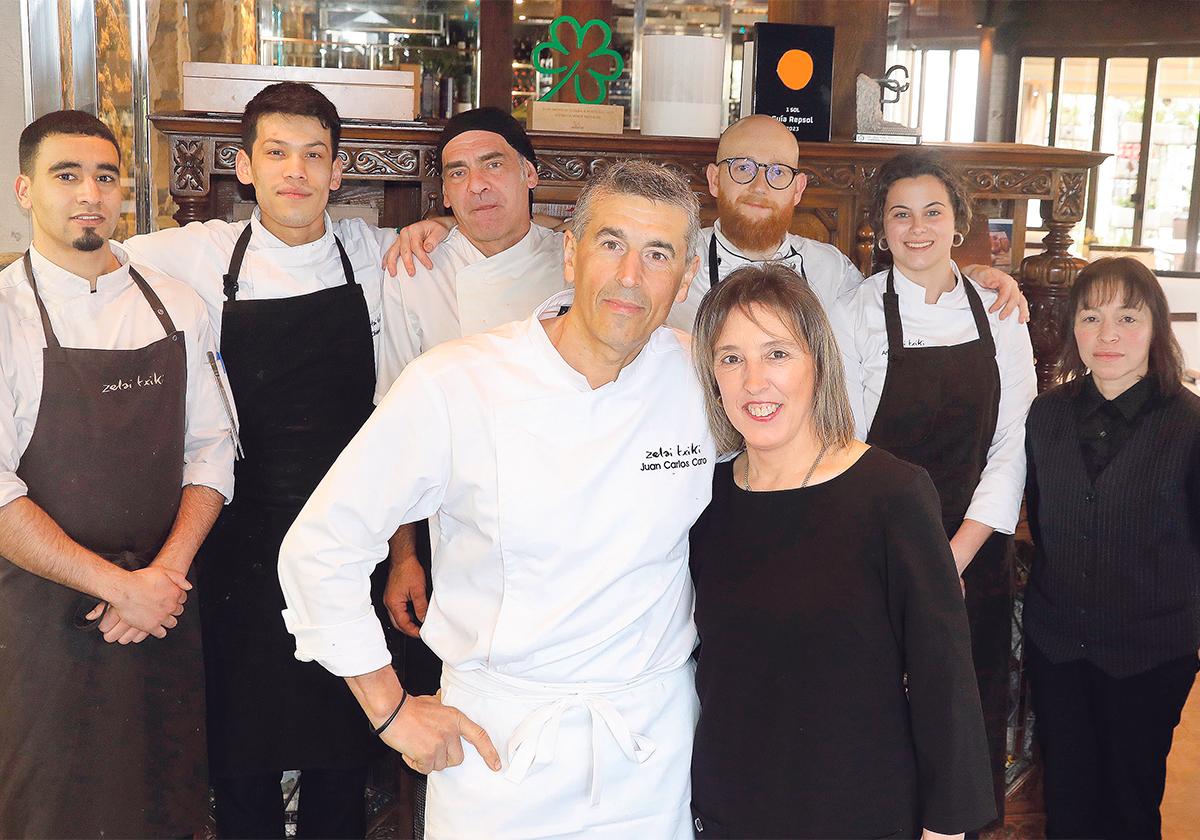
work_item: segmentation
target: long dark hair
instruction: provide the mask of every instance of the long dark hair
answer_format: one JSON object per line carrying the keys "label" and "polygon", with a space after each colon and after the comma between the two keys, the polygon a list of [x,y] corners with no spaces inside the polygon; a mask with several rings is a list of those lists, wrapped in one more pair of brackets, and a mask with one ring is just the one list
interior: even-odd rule
{"label": "long dark hair", "polygon": [[1164,293],[1154,273],[1139,261],[1130,257],[1100,259],[1086,266],[1075,279],[1070,291],[1061,326],[1064,339],[1056,372],[1059,382],[1081,381],[1089,371],[1081,357],[1074,332],[1075,319],[1082,308],[1103,305],[1119,294],[1122,298],[1122,306],[1129,308],[1145,308],[1151,316],[1151,334],[1147,377],[1155,378],[1160,395],[1170,396],[1180,391],[1184,366],[1182,353],[1171,327],[1169,307]]}

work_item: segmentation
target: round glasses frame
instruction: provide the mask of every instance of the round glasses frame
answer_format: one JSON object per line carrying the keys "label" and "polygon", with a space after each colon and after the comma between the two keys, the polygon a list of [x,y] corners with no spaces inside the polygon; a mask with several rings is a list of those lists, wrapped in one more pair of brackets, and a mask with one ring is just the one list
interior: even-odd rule
{"label": "round glasses frame", "polygon": [[789,187],[801,170],[785,164],[775,163],[768,164],[760,163],[749,157],[733,157],[720,160],[717,165],[726,165],[731,179],[737,184],[749,184],[756,178],[760,170],[765,170],[765,179],[769,187],[778,190],[782,190]]}

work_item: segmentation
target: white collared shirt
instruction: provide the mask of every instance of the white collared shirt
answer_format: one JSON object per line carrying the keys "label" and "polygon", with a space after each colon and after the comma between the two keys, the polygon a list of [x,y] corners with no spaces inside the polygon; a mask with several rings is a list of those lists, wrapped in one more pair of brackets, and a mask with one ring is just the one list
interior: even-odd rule
{"label": "white collared shirt", "polygon": [[149,266],[192,286],[207,304],[218,344],[220,340],[221,314],[225,299],[223,279],[238,237],[249,223],[253,232],[239,275],[238,300],[276,299],[297,296],[345,284],[345,276],[334,236],[340,239],[354,268],[355,280],[363,288],[377,351],[381,320],[381,291],[385,273],[382,264],[383,254],[397,236],[393,230],[373,227],[358,219],[342,219],[334,223],[326,212],[324,235],[305,245],[291,246],[274,236],[262,225],[260,210],[256,207],[250,220],[231,223],[220,220],[198,222],[133,237],[124,244],[136,263]]}
{"label": "white collared shirt", "polygon": [[564,288],[562,236],[532,223],[527,234],[510,248],[486,258],[457,226],[431,254],[432,270],[417,262],[415,275],[384,279],[383,293],[384,334],[380,342],[376,398],[378,403],[408,363],[430,348],[448,340],[478,333],[524,317],[546,298]]}
{"label": "white collared shirt", "polygon": [[369,574],[387,555],[387,542],[399,525],[435,515],[441,533],[433,559],[433,593],[421,638],[453,669],[483,668],[543,682],[623,682],[642,674],[670,670],[686,662],[695,644],[687,532],[710,499],[714,449],[684,333],[661,327],[615,381],[595,389],[561,357],[538,318],[555,315],[572,298],[569,290],[548,300],[533,317],[435,347],[410,364],[316,490],[282,543],[279,566],[287,626],[297,639],[297,659],[316,661],[342,676],[367,673],[391,662],[370,598]]}
{"label": "white collared shirt", "polygon": [[[997,422],[985,468],[965,516],[1007,534],[1015,532],[1025,480],[1025,418],[1036,391],[1034,359],[1027,327],[1015,317],[1000,320],[998,313],[987,313],[994,341],[1001,388]],[[843,348],[851,406],[855,417],[857,438],[865,441],[880,402],[888,365],[888,343],[883,307],[887,270],[871,276],[854,297],[852,321],[853,346]],[[905,346],[951,346],[976,340],[978,333],[958,267],[953,266],[959,282],[932,304],[925,303],[925,289],[904,276],[897,268],[894,273],[894,284],[899,303]],[[986,310],[995,302],[996,292],[973,283]]]}
{"label": "white collared shirt", "polygon": [[712,228],[704,229],[696,246],[702,258],[701,266],[691,284],[687,299],[672,309],[672,321],[685,320],[690,330],[701,301],[711,284],[709,266],[710,243],[715,236],[718,255],[718,276],[722,281],[735,270],[744,266],[778,262],[788,265],[799,274],[803,272],[826,312],[840,341],[848,328],[850,302],[863,281],[863,276],[854,264],[835,246],[787,232],[777,251],[769,259],[753,260],[745,256],[722,234],[719,219]]}
{"label": "white collared shirt", "polygon": [[[31,248],[31,258],[39,290],[55,333],[63,347],[101,349],[139,349],[165,337],[162,324],[129,273],[129,257],[117,243],[109,243],[122,266],[98,278],[94,294],[88,281],[55,265]],[[45,335],[33,290],[26,277],[23,260],[18,260],[0,272],[0,507],[27,494],[27,487],[16,473],[34,432],[42,397]],[[206,355],[217,348],[204,304],[188,286],[139,265],[138,269],[162,301],[177,329],[183,332],[187,358],[187,371],[183,485],[205,485],[232,499],[234,451],[229,422]]]}

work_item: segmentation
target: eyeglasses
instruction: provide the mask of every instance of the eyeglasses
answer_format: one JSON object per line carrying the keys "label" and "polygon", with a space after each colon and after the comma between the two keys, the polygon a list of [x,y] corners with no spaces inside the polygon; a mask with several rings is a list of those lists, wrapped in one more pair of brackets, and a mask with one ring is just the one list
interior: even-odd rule
{"label": "eyeglasses", "polygon": [[769,187],[780,191],[791,185],[800,170],[784,164],[776,163],[767,164],[758,162],[751,158],[745,157],[725,158],[718,162],[718,166],[725,163],[728,167],[730,176],[735,183],[742,184],[749,184],[756,178],[759,170],[765,170],[765,178]]}

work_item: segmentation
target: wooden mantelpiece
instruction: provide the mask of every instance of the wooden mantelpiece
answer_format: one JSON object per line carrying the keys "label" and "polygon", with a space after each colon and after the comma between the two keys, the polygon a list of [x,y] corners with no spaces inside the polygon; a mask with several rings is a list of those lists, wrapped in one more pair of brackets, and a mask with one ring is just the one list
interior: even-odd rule
{"label": "wooden mantelpiece", "polygon": [[[1047,233],[1044,252],[1024,260],[1019,276],[1032,308],[1031,330],[1041,386],[1048,384],[1059,341],[1060,308],[1082,261],[1070,254],[1070,228],[1083,217],[1088,171],[1105,160],[1103,153],[1010,144],[927,144],[921,148],[939,151],[966,174],[975,200],[1012,201],[1014,260],[1022,257],[1028,201],[1039,201]],[[371,207],[384,227],[405,224],[442,205],[437,163],[433,158],[440,126],[348,120],[343,123],[341,155],[346,181],[333,202]],[[801,144],[800,162],[809,182],[793,227],[799,233],[837,245],[867,274],[875,261],[875,234],[865,216],[870,183],[882,162],[909,147],[834,142]],[[546,132],[530,132],[539,157],[537,200],[571,204],[587,176],[615,161],[633,157],[658,160],[686,174],[705,201],[709,218],[715,213],[705,180],[705,167],[715,159],[715,139],[648,137],[630,131],[622,135],[580,135]],[[180,224],[215,218],[232,219],[239,194],[233,164],[239,147],[239,115],[177,112],[152,114],[151,120],[170,140],[170,192],[180,208],[174,217]]]}

